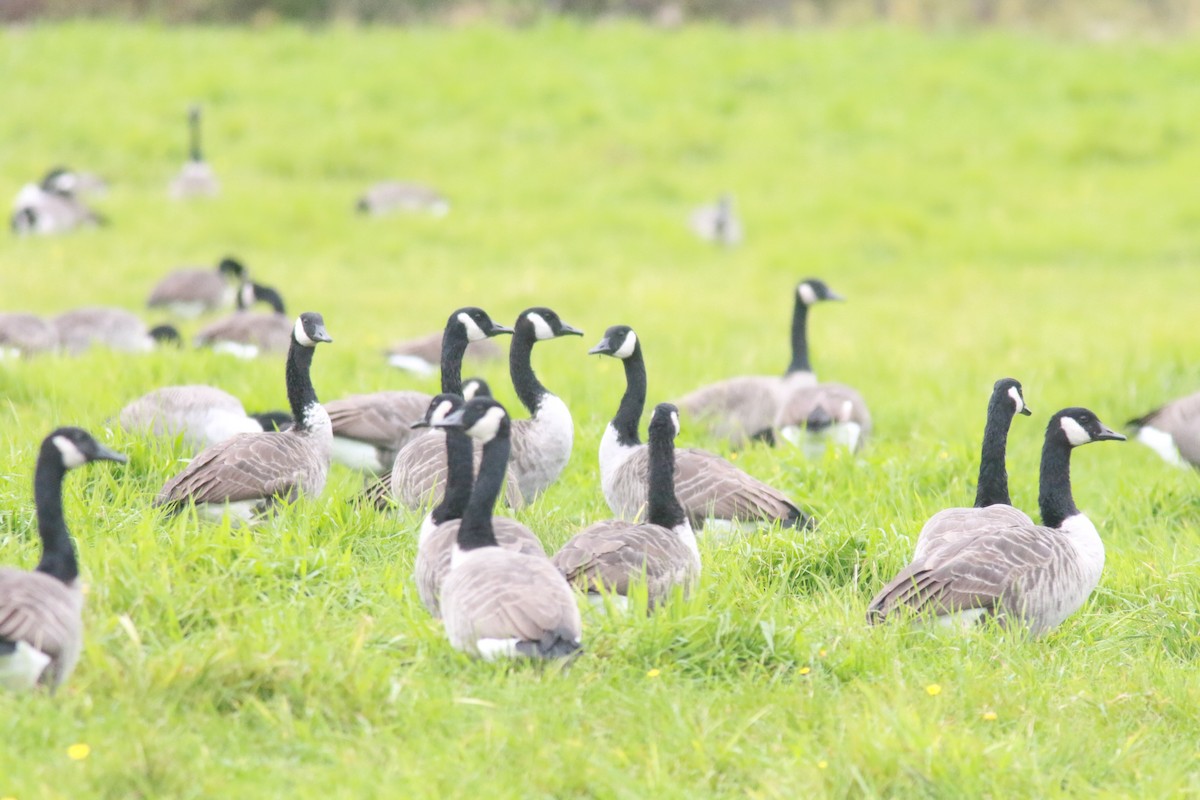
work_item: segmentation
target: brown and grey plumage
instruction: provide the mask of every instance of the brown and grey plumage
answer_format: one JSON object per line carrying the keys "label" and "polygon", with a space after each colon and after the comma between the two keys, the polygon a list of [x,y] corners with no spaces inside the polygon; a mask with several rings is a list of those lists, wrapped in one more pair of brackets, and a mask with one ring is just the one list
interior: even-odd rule
{"label": "brown and grey plumage", "polygon": [[844,447],[853,452],[859,451],[872,431],[871,415],[860,393],[851,387],[838,383],[820,383],[815,385],[794,389],[781,403],[774,425],[782,438],[802,447],[810,457],[819,457],[828,444]]}
{"label": "brown and grey plumage", "polygon": [[412,428],[413,421],[421,417],[429,403],[429,394],[412,391],[386,391],[369,394],[353,395],[324,404],[333,425],[334,440],[333,459],[349,467],[377,474],[390,470],[397,453],[422,432]]}
{"label": "brown and grey plumage", "polygon": [[[252,358],[259,355],[288,352],[292,339],[293,321],[287,316],[282,297],[272,288],[250,281],[244,281],[237,295],[236,302],[239,310],[230,315],[209,324],[196,334],[193,341],[197,347],[210,347],[218,351],[244,358]],[[249,310],[258,302],[268,303],[273,310],[268,313]]]}
{"label": "brown and grey plumage", "polygon": [[49,171],[40,183],[32,183],[24,185],[14,200],[10,224],[12,231],[18,235],[38,234],[43,235],[61,233],[81,227],[103,224],[105,220],[85,204],[78,195],[80,184],[77,173],[64,168],[56,168]]}
{"label": "brown and grey plumage", "polygon": [[188,159],[169,186],[169,195],[175,199],[185,199],[216,196],[221,188],[212,168],[204,159],[201,146],[201,110],[199,106],[192,106],[189,110],[188,117],[190,142]]}
{"label": "brown and grey plumage", "polygon": [[55,350],[58,346],[58,332],[51,323],[34,314],[21,312],[0,312],[0,359],[7,357],[26,357]]}
{"label": "brown and grey plumage", "polygon": [[[421,375],[429,375],[437,370],[441,355],[444,332],[438,332],[395,344],[385,352],[391,366]],[[492,340],[482,340],[469,343],[465,355],[465,360],[482,361],[492,361],[504,358],[504,350]]]}
{"label": "brown and grey plumage", "polygon": [[12,689],[29,689],[39,684],[56,687],[72,673],[81,651],[83,634],[81,615],[83,600],[75,551],[63,516],[62,483],[66,471],[93,460],[127,461],[125,457],[101,445],[87,432],[78,428],[58,428],[43,440],[35,472],[34,489],[39,531],[43,549],[41,560],[33,572],[0,567],[0,686]]}
{"label": "brown and grey plumage", "polygon": [[332,446],[332,430],[328,415],[320,404],[311,382],[310,367],[317,342],[331,342],[320,313],[306,312],[296,319],[286,365],[287,393],[295,423],[289,430],[277,433],[243,433],[212,446],[193,459],[185,470],[168,481],[155,499],[155,504],[175,510],[190,502],[205,515],[219,517],[228,509],[248,521],[278,500],[293,500],[302,495],[317,496],[323,490],[328,473]]}
{"label": "brown and grey plumage", "polygon": [[188,446],[197,451],[241,433],[261,432],[275,428],[273,423],[287,416],[276,412],[266,415],[248,415],[239,399],[228,393],[215,387],[204,385],[181,385],[156,389],[128,403],[118,415],[118,423],[128,431],[148,434],[155,437],[170,438],[180,436]]}
{"label": "brown and grey plumage", "polygon": [[190,318],[206,313],[233,306],[237,295],[237,282],[245,277],[245,267],[233,258],[224,258],[215,269],[179,269],[168,274],[156,284],[147,300],[147,306],[151,308],[164,308],[179,316]]}
{"label": "brown and grey plumage", "polygon": [[396,212],[426,212],[441,217],[450,211],[450,205],[447,199],[433,188],[412,182],[392,181],[384,181],[372,185],[360,196],[356,203],[356,209],[359,213],[371,215],[381,215]]}
{"label": "brown and grey plumage", "polygon": [[1020,624],[1037,637],[1055,628],[1084,603],[1099,581],[1105,560],[1104,546],[1092,522],[1074,504],[1070,479],[1070,457],[1072,448],[1094,441],[1125,439],[1105,426],[1088,409],[1068,408],[1053,415],[1048,426],[1042,453],[1039,504],[1044,524],[998,527],[956,539],[915,559],[878,593],[868,607],[867,620],[874,625],[899,613],[946,625],[972,624],[984,618],[995,618],[1004,624]]}
{"label": "brown and grey plumage", "polygon": [[1131,420],[1127,424],[1134,430],[1136,439],[1150,447],[1169,463],[1180,466],[1200,467],[1200,392],[1173,401],[1153,411]]}
{"label": "brown and grey plumage", "polygon": [[51,319],[51,323],[55,328],[61,348],[69,354],[76,355],[97,344],[115,350],[133,352],[146,352],[152,350],[157,342],[179,342],[178,330],[168,325],[161,325],[151,329],[136,315],[124,309],[107,307],[89,307],[66,312]]}

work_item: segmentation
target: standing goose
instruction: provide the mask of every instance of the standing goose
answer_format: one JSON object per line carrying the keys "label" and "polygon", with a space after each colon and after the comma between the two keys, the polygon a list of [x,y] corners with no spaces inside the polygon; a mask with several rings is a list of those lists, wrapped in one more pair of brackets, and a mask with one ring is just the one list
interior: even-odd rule
{"label": "standing goose", "polygon": [[1017,413],[1028,416],[1032,413],[1025,404],[1021,383],[1011,378],[1003,378],[995,382],[988,406],[979,467],[976,497],[973,508],[950,508],[937,512],[927,521],[919,533],[913,556],[914,562],[932,551],[983,530],[1012,525],[1026,526],[1034,523],[1025,513],[1011,506],[1006,467],[1006,444],[1012,420]]}
{"label": "standing goose", "polygon": [[[334,431],[334,459],[350,467],[378,474],[391,469],[398,453],[418,436],[412,429],[411,422],[423,415],[431,400],[428,394],[412,391],[387,391],[346,397],[327,404]],[[462,394],[461,370],[464,354],[469,344],[503,334],[511,334],[513,330],[494,322],[484,310],[476,307],[463,307],[449,315],[441,340],[442,393]],[[422,431],[431,439],[440,447],[443,436],[440,432]]]}
{"label": "standing goose", "polygon": [[148,352],[161,343],[180,343],[179,331],[170,325],[162,325],[148,329],[145,323],[133,313],[124,309],[108,307],[89,307],[66,312],[50,319],[56,331],[60,347],[69,354],[78,355],[97,344],[114,350],[132,352]]}
{"label": "standing goose", "polygon": [[155,505],[177,510],[191,501],[205,516],[219,518],[227,508],[247,522],[279,499],[293,500],[302,495],[318,496],[323,490],[328,473],[332,446],[332,430],[328,415],[320,404],[311,381],[310,370],[316,344],[332,342],[320,313],[305,312],[295,322],[285,370],[287,393],[295,423],[289,430],[277,433],[243,433],[211,447],[201,453],[180,473],[166,483],[154,501]]}
{"label": "standing goose", "polygon": [[79,428],[63,427],[54,431],[43,440],[36,467],[34,490],[39,532],[43,549],[42,558],[33,572],[0,567],[0,686],[10,689],[30,689],[39,684],[56,687],[69,677],[79,657],[82,644],[82,594],[76,555],[63,513],[62,484],[66,471],[91,461],[108,460],[124,463],[128,458],[101,445],[87,432]]}
{"label": "standing goose", "polygon": [[383,181],[370,186],[359,198],[356,203],[356,210],[361,214],[376,216],[397,212],[427,212],[439,217],[443,216],[449,212],[450,204],[444,196],[430,187],[410,182],[390,181]]}
{"label": "standing goose", "polygon": [[807,331],[809,308],[819,302],[844,300],[822,281],[809,277],[798,284],[795,291],[791,333],[791,359],[784,376],[742,376],[729,379],[697,389],[680,399],[677,404],[685,416],[690,417],[716,437],[728,439],[733,447],[742,447],[749,439],[763,439],[774,443],[773,429],[780,406],[790,392],[803,387],[815,385],[817,381],[810,364]]}
{"label": "standing goose", "polygon": [[646,586],[651,610],[666,600],[674,586],[681,586],[686,595],[700,577],[701,562],[694,532],[674,489],[675,438],[679,429],[679,415],[675,406],[664,403],[655,407],[649,426],[649,455],[648,504],[646,522],[637,524],[622,520],[607,520],[593,524],[567,542],[553,558],[553,563],[573,586],[586,592],[591,602],[601,604],[605,593],[616,595],[621,605],[627,605],[630,586],[644,579]]}
{"label": "standing goose", "polygon": [[[475,468],[474,450],[471,438],[461,430],[447,427],[445,441],[447,457],[446,489],[441,503],[425,516],[420,529],[414,575],[422,604],[436,618],[440,618],[440,597],[442,584],[449,569],[461,521],[470,500]],[[545,558],[546,554],[541,542],[533,532],[512,518],[493,516],[492,526],[499,547]],[[453,413],[460,411],[465,405],[463,398],[453,394],[441,394],[432,399],[425,419],[414,426],[439,425]]]}
{"label": "standing goose", "polygon": [[237,295],[237,284],[246,278],[246,269],[239,261],[228,257],[221,260],[216,270],[210,269],[179,269],[168,274],[155,285],[147,301],[148,308],[164,308],[174,315],[185,318],[194,318],[202,314],[223,309],[233,305]]}
{"label": "standing goose", "polygon": [[1137,418],[1130,420],[1127,424],[1135,431],[1137,440],[1148,446],[1169,463],[1178,466],[1200,467],[1200,392],[1176,400]]}
{"label": "standing goose", "polygon": [[118,415],[118,423],[127,431],[145,433],[155,437],[166,438],[182,437],[185,443],[196,453],[240,433],[258,433],[280,429],[293,421],[291,415],[283,412],[267,412],[248,416],[240,400],[225,391],[206,385],[183,385],[164,387],[154,390],[128,403]]}
{"label": "standing goose", "polygon": [[[284,353],[290,348],[293,325],[286,313],[282,297],[276,290],[258,283],[244,281],[237,295],[237,312],[209,324],[196,334],[194,342],[197,347],[210,347],[217,351],[241,358],[253,358],[261,354]],[[259,301],[271,306],[272,312],[258,312],[250,310]]]}
{"label": "standing goose", "polygon": [[219,192],[219,184],[210,165],[204,160],[201,147],[201,108],[194,104],[189,110],[188,116],[190,141],[189,148],[189,157],[169,187],[169,194],[174,199],[184,199],[216,196]]}
{"label": "standing goose", "polygon": [[34,314],[21,312],[0,312],[0,359],[32,356],[40,353],[54,351],[58,346],[58,332],[51,323]]}
{"label": "standing goose", "polygon": [[459,428],[484,445],[478,476],[458,529],[450,567],[442,587],[440,607],[447,636],[453,648],[489,660],[508,657],[558,658],[573,655],[581,648],[581,619],[574,596],[565,580],[545,555],[534,555],[498,547],[492,512],[502,487],[510,448],[510,422],[503,406],[489,398],[476,398],[434,425]]}
{"label": "standing goose", "polygon": [[1099,581],[1105,560],[1104,546],[1093,523],[1075,505],[1071,489],[1070,460],[1072,448],[1096,441],[1123,441],[1125,437],[1103,425],[1093,412],[1083,408],[1067,408],[1052,416],[1046,431],[1041,462],[1039,502],[1043,525],[998,526],[951,542],[910,563],[871,602],[866,617],[871,624],[885,621],[902,609],[907,614],[931,614],[940,625],[964,625],[992,616],[1006,625],[1018,622],[1037,637],[1049,632],[1082,606]]}
{"label": "standing goose", "polygon": [[691,229],[701,239],[728,247],[740,244],[743,239],[742,225],[733,208],[733,197],[728,193],[721,193],[715,204],[699,207],[691,214],[689,221]]}
{"label": "standing goose", "polygon": [[[813,521],[782,493],[747,474],[722,457],[704,450],[689,448],[676,450],[674,479],[676,493],[694,529],[702,528],[706,522],[768,524],[779,522],[785,527],[811,527]],[[614,514],[623,519],[636,519],[647,504],[647,482],[650,469],[648,448],[640,441],[638,427],[645,403],[647,387],[646,372],[639,338],[628,325],[610,326],[601,342],[588,353],[614,356],[623,361],[626,380],[626,389],[616,414],[605,430],[599,449],[601,484],[606,500]]]}

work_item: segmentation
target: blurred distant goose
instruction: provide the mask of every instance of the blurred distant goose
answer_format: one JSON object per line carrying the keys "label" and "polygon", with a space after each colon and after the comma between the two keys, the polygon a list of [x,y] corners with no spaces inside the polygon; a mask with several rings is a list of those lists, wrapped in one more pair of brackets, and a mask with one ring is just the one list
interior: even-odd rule
{"label": "blurred distant goose", "polygon": [[1135,438],[1152,449],[1167,462],[1174,465],[1200,467],[1200,392],[1173,401],[1140,417],[1131,420],[1127,423],[1135,432]]}
{"label": "blurred distant goose", "polygon": [[359,213],[376,216],[396,212],[427,212],[439,217],[449,213],[450,205],[447,199],[437,191],[427,186],[410,182],[386,181],[374,184],[357,200],[356,209]]}
{"label": "blurred distant goose", "polygon": [[181,269],[169,273],[153,288],[146,305],[151,308],[163,308],[180,317],[193,318],[205,313],[223,309],[234,305],[238,291],[238,285],[246,278],[246,271],[243,265],[233,258],[223,258],[216,269]]}
{"label": "blurred distant goose", "polygon": [[739,245],[743,239],[742,225],[733,208],[733,198],[729,193],[722,193],[714,204],[697,208],[689,217],[689,224],[694,233],[704,240],[726,246]]}
{"label": "blurred distant goose", "polygon": [[126,457],[101,445],[88,433],[80,428],[64,427],[54,431],[43,440],[36,467],[34,489],[39,534],[42,542],[42,558],[33,572],[6,567],[0,568],[0,687],[16,690],[30,689],[39,684],[55,688],[71,675],[82,650],[82,594],[76,555],[64,517],[62,498],[62,482],[68,470],[96,460],[127,461]]}
{"label": "blurred distant goose", "polygon": [[320,404],[311,381],[310,370],[316,344],[331,341],[320,313],[305,312],[295,322],[285,370],[287,393],[295,424],[287,430],[277,433],[242,433],[203,450],[181,473],[167,481],[154,503],[176,511],[191,501],[204,516],[219,518],[227,509],[239,518],[249,521],[279,500],[293,501],[301,495],[318,496],[323,489],[328,475],[332,445],[332,430],[328,415]]}
{"label": "blurred distant goose", "polygon": [[871,624],[886,621],[896,614],[927,616],[928,621],[947,626],[970,625],[990,616],[1004,623],[1024,626],[1036,637],[1051,631],[1082,606],[1100,580],[1105,560],[1105,549],[1094,525],[1074,504],[1070,479],[1071,449],[1090,442],[1126,439],[1100,422],[1092,411],[1082,408],[1067,408],[1054,415],[1049,422],[1042,451],[1039,502],[1043,525],[1021,525],[992,528],[952,542],[907,565],[871,602],[866,617]]}
{"label": "blurred distant goose", "polygon": [[[278,292],[269,287],[249,281],[244,281],[237,295],[237,306],[239,310],[202,328],[194,337],[196,347],[210,347],[217,351],[243,358],[253,358],[259,355],[287,352],[292,338],[293,323],[286,314],[284,303]],[[258,312],[250,310],[257,302],[268,303],[272,308],[272,312]]]}
{"label": "blurred distant goose", "polygon": [[[425,517],[420,528],[414,574],[422,604],[435,618],[440,617],[440,597],[443,580],[450,568],[451,557],[456,545],[460,522],[468,506],[474,481],[475,459],[472,439],[460,429],[446,428],[445,444],[447,456],[446,488],[442,501]],[[524,525],[509,517],[492,516],[494,534],[500,547],[544,558],[546,553],[538,537]],[[432,399],[424,420],[416,424],[438,426],[452,414],[461,411],[465,404],[463,397],[445,392]]]}
{"label": "blurred distant goose", "polygon": [[1012,420],[1017,413],[1027,416],[1032,414],[1025,404],[1021,384],[1013,378],[1004,378],[995,382],[988,406],[981,453],[975,502],[973,508],[950,508],[937,512],[927,521],[919,533],[913,556],[914,562],[932,551],[982,530],[1009,525],[1032,525],[1033,521],[1025,513],[1011,506],[1006,467],[1006,443]]}
{"label": "blurred distant goose", "polygon": [[843,447],[852,452],[859,452],[872,430],[872,419],[865,402],[858,391],[844,384],[832,382],[797,388],[791,391],[781,403],[775,422],[775,427],[783,439],[800,447],[808,457],[819,458],[829,445]]}
{"label": "blurred distant goose", "polygon": [[12,230],[16,235],[62,233],[80,227],[104,223],[103,219],[82,202],[77,193],[79,185],[78,176],[72,171],[62,168],[54,168],[39,182],[24,185],[14,200],[10,224]]}
{"label": "blurred distant goose", "polygon": [[682,412],[716,437],[728,439],[733,447],[741,447],[750,439],[762,439],[774,443],[774,427],[780,406],[792,391],[817,384],[810,362],[807,334],[807,321],[810,308],[818,302],[844,300],[819,279],[810,278],[798,283],[793,299],[794,307],[791,330],[791,359],[784,376],[743,376],[727,379],[695,390],[676,402]]}
{"label": "blurred distant goose", "polygon": [[[717,454],[694,448],[675,450],[675,492],[695,530],[712,523],[748,525],[780,523],[785,527],[810,527],[811,519],[782,493],[747,474]],[[645,403],[647,387],[646,372],[639,338],[628,325],[609,327],[601,341],[588,353],[610,355],[623,361],[626,379],[626,389],[616,414],[605,430],[599,449],[601,484],[606,500],[614,514],[623,519],[636,519],[647,505],[647,485],[650,469],[648,448],[641,443],[638,427]]]}
{"label": "blurred distant goose", "polygon": [[[437,369],[442,350],[443,332],[437,332],[428,335],[393,345],[386,352],[389,365],[422,376],[433,374]],[[489,340],[470,342],[466,352],[466,358],[475,361],[485,361],[498,360],[504,356],[504,350],[497,344]]]}
{"label": "blurred distant goose", "polygon": [[184,199],[216,196],[219,192],[219,184],[210,165],[204,160],[201,147],[201,110],[199,106],[192,106],[189,110],[188,117],[190,142],[189,157],[178,174],[170,183],[169,194],[173,199]]}
{"label": "blurred distant goose", "polygon": [[625,603],[632,585],[645,580],[651,610],[665,601],[674,587],[680,586],[686,594],[700,577],[701,562],[694,532],[674,489],[675,438],[679,428],[678,410],[672,405],[663,403],[654,408],[649,425],[649,447],[648,505],[645,523],[637,524],[622,520],[608,520],[592,524],[565,544],[552,559],[554,564],[572,585],[588,593],[590,602],[601,605],[604,594],[611,594]]}
{"label": "blurred distant goose", "polygon": [[58,346],[58,335],[54,326],[49,322],[34,314],[19,312],[0,312],[0,358],[28,357],[36,354],[55,350]]}
{"label": "blurred distant goose", "polygon": [[491,398],[476,398],[444,419],[434,422],[438,427],[458,427],[484,446],[478,477],[458,528],[449,571],[442,585],[440,608],[448,639],[455,649],[489,660],[514,657],[555,658],[571,656],[581,648],[581,621],[576,599],[562,576],[545,555],[534,555],[499,547],[492,512],[502,487],[510,445],[510,421],[503,407]]}
{"label": "blurred distant goose", "polygon": [[89,307],[66,312],[50,320],[57,334],[60,347],[69,354],[76,355],[97,344],[114,350],[133,352],[148,352],[161,343],[180,343],[179,331],[170,325],[162,325],[148,329],[145,323],[136,315],[124,309],[109,307]]}
{"label": "blurred distant goose", "polygon": [[291,416],[280,411],[248,416],[237,397],[214,387],[205,385],[183,385],[159,388],[127,404],[118,415],[118,422],[127,431],[168,438],[180,436],[193,451],[198,451],[241,433],[259,433],[278,429],[292,422]]}

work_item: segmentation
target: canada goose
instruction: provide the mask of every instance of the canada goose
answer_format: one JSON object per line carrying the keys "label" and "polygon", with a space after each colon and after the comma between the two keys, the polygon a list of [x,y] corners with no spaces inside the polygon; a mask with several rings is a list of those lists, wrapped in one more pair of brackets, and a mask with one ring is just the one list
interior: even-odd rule
{"label": "canada goose", "polygon": [[[786,527],[811,528],[813,521],[782,493],[752,477],[718,455],[701,449],[690,448],[675,450],[675,491],[694,529],[699,529],[709,522],[753,524],[779,522]],[[605,430],[599,449],[601,484],[606,500],[614,514],[623,519],[636,519],[647,503],[647,483],[649,472],[649,451],[639,438],[638,427],[645,403],[647,387],[646,372],[639,338],[629,326],[619,325],[608,328],[602,340],[588,353],[610,355],[623,361],[626,380],[626,389],[616,414]]]}
{"label": "canada goose", "polygon": [[989,401],[982,445],[974,507],[944,509],[931,516],[919,533],[913,556],[915,562],[931,551],[982,530],[1011,525],[1032,525],[1033,521],[1025,513],[1011,506],[1006,468],[1006,443],[1012,420],[1017,413],[1028,416],[1032,413],[1025,403],[1021,384],[1013,378],[1003,378],[996,381]]}
{"label": "canada goose", "polygon": [[699,207],[690,215],[689,222],[692,231],[703,240],[726,246],[739,245],[743,239],[743,231],[741,223],[733,209],[733,197],[728,193],[723,193],[718,198],[715,204]]}
{"label": "canada goose", "polygon": [[157,344],[170,343],[178,345],[181,340],[178,330],[167,324],[148,329],[144,322],[134,314],[124,309],[109,307],[91,307],[68,311],[49,320],[56,330],[60,347],[69,354],[76,356],[95,344],[115,350],[133,352],[146,352],[152,350]]}
{"label": "canada goose", "polygon": [[376,216],[396,212],[427,212],[439,217],[449,213],[450,205],[446,198],[430,187],[414,183],[395,181],[385,181],[374,184],[365,191],[356,202],[356,210],[361,214]]}
{"label": "canada goose", "polygon": [[39,353],[53,351],[58,347],[58,335],[54,326],[49,322],[36,315],[22,312],[0,312],[0,358],[28,357]]}
{"label": "canada goose", "polygon": [[846,385],[832,382],[794,388],[783,400],[776,417],[774,426],[784,440],[800,447],[808,457],[819,458],[830,444],[843,447],[854,453],[862,448],[872,429],[872,419],[860,392]]}
{"label": "canada goose", "polygon": [[[236,297],[238,311],[211,323],[200,330],[193,339],[197,347],[210,347],[216,351],[242,358],[253,358],[259,355],[287,352],[291,344],[293,324],[287,316],[282,298],[278,292],[271,288],[251,281],[244,281]],[[267,303],[273,309],[269,313],[250,310],[256,302]]]}
{"label": "canada goose", "polygon": [[[444,457],[443,433],[424,431],[414,433],[410,423],[423,415],[431,400],[428,394],[412,391],[387,391],[346,397],[327,404],[334,431],[334,459],[352,468],[378,473],[391,469],[398,453],[422,434],[435,442],[434,447],[443,449],[443,465]],[[470,342],[513,332],[509,328],[495,323],[481,308],[465,307],[456,310],[448,317],[441,341],[442,392],[460,394],[462,390],[461,372],[463,356]]]}
{"label": "canada goose", "polygon": [[127,431],[145,433],[155,437],[175,438],[180,435],[194,453],[240,433],[258,433],[275,430],[292,421],[291,415],[278,412],[248,415],[239,399],[224,391],[208,385],[183,385],[164,387],[154,390],[127,404],[118,415],[118,423]]}
{"label": "canada goose", "polygon": [[190,142],[189,147],[189,157],[177,175],[170,183],[169,194],[174,199],[184,199],[216,196],[219,192],[219,184],[210,165],[204,160],[201,147],[201,109],[197,104],[189,108],[188,117]]}
{"label": "canada goose", "polygon": [[103,224],[105,220],[81,201],[77,193],[79,182],[75,172],[61,168],[54,168],[39,182],[24,185],[14,200],[9,225],[16,235],[61,233],[85,226]]}
{"label": "canada goose", "polygon": [[147,306],[151,308],[164,308],[177,316],[189,319],[234,305],[238,290],[236,285],[246,278],[246,268],[237,260],[228,257],[221,260],[216,270],[210,269],[179,269],[168,274],[154,287],[147,301]]}
{"label": "canada goose", "polygon": [[[440,618],[440,597],[442,584],[449,569],[461,520],[470,500],[475,469],[474,449],[471,438],[461,430],[447,427],[445,441],[447,466],[446,487],[442,501],[426,515],[420,528],[414,574],[422,604],[436,618]],[[545,558],[546,554],[540,540],[525,526],[510,517],[492,516],[492,526],[499,547]],[[454,394],[444,393],[433,398],[424,419],[413,426],[435,426],[465,406],[463,398]]]}
{"label": "canada goose", "polygon": [[1200,467],[1200,392],[1173,401],[1153,411],[1131,420],[1127,424],[1135,431],[1137,440],[1148,446],[1169,463],[1174,465]]}
{"label": "canada goose", "polygon": [[227,509],[248,522],[279,499],[293,500],[302,495],[318,496],[323,490],[328,473],[332,446],[332,430],[328,415],[320,404],[311,381],[310,370],[316,344],[332,342],[320,313],[305,312],[295,322],[285,370],[287,393],[295,424],[288,430],[278,433],[242,433],[212,446],[202,452],[180,473],[166,482],[153,504],[177,510],[190,501],[206,516],[219,518]]}
{"label": "canada goose", "polygon": [[970,624],[991,616],[1006,625],[1013,621],[1023,625],[1036,637],[1053,630],[1084,603],[1099,581],[1105,560],[1104,546],[1093,523],[1074,504],[1070,479],[1070,459],[1072,448],[1095,441],[1123,441],[1125,437],[1102,424],[1093,412],[1083,408],[1067,408],[1053,415],[1046,430],[1041,462],[1039,503],[1043,524],[995,527],[948,543],[909,564],[871,601],[866,617],[871,624],[885,621],[900,610],[912,614],[932,614],[938,624],[949,626]]}
{"label": "canada goose", "polygon": [[590,602],[602,605],[605,592],[626,602],[631,585],[645,579],[651,610],[665,601],[675,586],[682,586],[685,595],[700,577],[701,562],[694,532],[674,489],[675,438],[679,429],[679,415],[675,406],[663,402],[654,409],[649,426],[649,458],[648,501],[646,520],[642,525],[620,520],[607,520],[593,524],[567,542],[553,558],[553,563],[572,585],[588,593]]}
{"label": "canada goose", "polygon": [[34,572],[0,567],[0,686],[10,689],[30,689],[39,684],[55,688],[71,675],[79,656],[82,645],[82,595],[76,554],[64,518],[62,498],[62,483],[67,471],[90,461],[109,460],[124,463],[128,458],[98,443],[88,432],[76,427],[64,427],[55,430],[43,440],[35,472],[34,491],[39,533],[44,551]]}
{"label": "canada goose", "polygon": [[823,301],[842,301],[843,297],[830,289],[821,279],[808,278],[796,285],[791,331],[791,359],[784,376],[742,376],[721,381],[695,390],[676,402],[682,412],[716,437],[728,439],[733,447],[741,447],[750,439],[762,439],[774,444],[774,426],[780,405],[793,390],[817,384],[810,362],[807,334],[807,323],[810,307]]}
{"label": "canada goose", "polygon": [[440,607],[447,636],[453,648],[490,660],[506,657],[558,658],[572,655],[581,648],[581,619],[575,599],[564,578],[544,555],[534,555],[498,547],[492,513],[503,484],[510,447],[511,424],[504,407],[491,398],[477,398],[433,425],[460,429],[483,444],[483,455],[476,482],[458,528],[450,569],[442,585]]}
{"label": "canada goose", "polygon": [[[442,348],[443,332],[438,332],[396,344],[386,351],[388,365],[422,376],[431,375],[436,371]],[[469,343],[465,356],[467,360],[486,361],[498,360],[504,356],[504,350],[498,345],[488,339]]]}

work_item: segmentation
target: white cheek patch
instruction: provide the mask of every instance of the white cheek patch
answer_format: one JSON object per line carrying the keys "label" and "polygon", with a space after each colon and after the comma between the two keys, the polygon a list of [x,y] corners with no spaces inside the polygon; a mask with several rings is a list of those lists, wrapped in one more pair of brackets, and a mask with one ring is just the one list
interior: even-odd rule
{"label": "white cheek patch", "polygon": [[670,415],[674,428],[676,436],[678,436],[680,432],[680,421],[678,412],[672,411]]}
{"label": "white cheek patch", "polygon": [[1084,428],[1072,417],[1061,417],[1060,422],[1061,426],[1069,442],[1072,446],[1079,446],[1091,442],[1092,438]]}
{"label": "white cheek patch", "polygon": [[1025,406],[1019,392],[1015,386],[1009,388],[1008,391],[1010,398],[1014,401],[1016,413],[1019,413],[1024,410]]}
{"label": "white cheek patch", "polygon": [[466,330],[468,341],[480,341],[488,338],[487,335],[471,316],[465,312],[460,312],[457,316],[457,320],[463,325]]}
{"label": "white cheek patch", "polygon": [[87,458],[74,443],[62,435],[53,437],[52,441],[61,454],[64,466],[68,469],[72,469],[80,466],[87,462]]}
{"label": "white cheek patch", "polygon": [[555,338],[554,331],[546,320],[539,313],[529,313],[527,318],[533,326],[536,338],[539,340],[546,340]]}
{"label": "white cheek patch", "polygon": [[316,342],[310,338],[304,329],[303,320],[298,317],[294,327],[294,336],[297,342],[306,347],[311,347],[315,346]]}
{"label": "white cheek patch", "polygon": [[631,330],[626,334],[625,338],[620,347],[614,352],[614,356],[621,359],[626,359],[632,355],[637,345],[637,335]]}
{"label": "white cheek patch", "polygon": [[505,411],[498,406],[492,406],[484,414],[467,432],[471,437],[484,442],[490,441],[495,438],[497,432],[501,422],[505,416]]}
{"label": "white cheek patch", "polygon": [[434,423],[442,422],[450,414],[453,409],[453,403],[446,401],[442,401],[433,411],[429,420]]}
{"label": "white cheek patch", "polygon": [[809,283],[805,282],[798,285],[798,296],[805,305],[811,305],[817,302],[817,296],[815,291]]}
{"label": "white cheek patch", "polygon": [[467,381],[463,387],[463,396],[465,400],[469,401],[474,398],[480,387],[479,383],[475,381]]}
{"label": "white cheek patch", "polygon": [[250,284],[245,284],[240,291],[240,297],[242,305],[246,308],[249,308],[254,305],[255,300],[255,296],[253,288]]}

